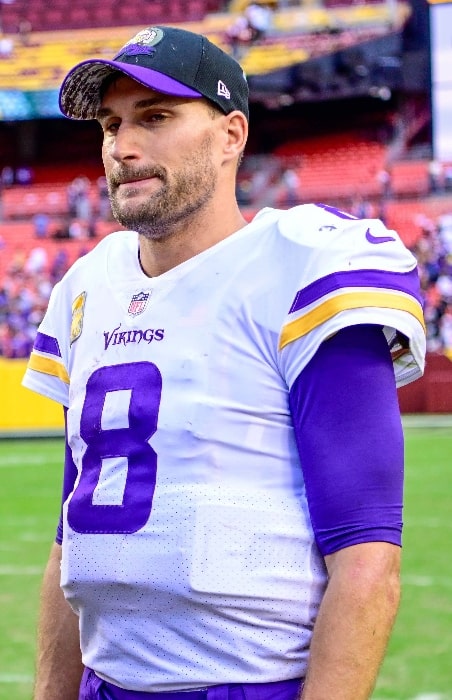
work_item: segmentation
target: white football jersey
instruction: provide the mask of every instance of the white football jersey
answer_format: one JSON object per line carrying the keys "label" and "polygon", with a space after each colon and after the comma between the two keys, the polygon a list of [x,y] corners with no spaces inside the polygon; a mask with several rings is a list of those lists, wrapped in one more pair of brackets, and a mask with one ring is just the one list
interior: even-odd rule
{"label": "white football jersey", "polygon": [[324,340],[345,326],[366,323],[383,325],[390,346],[397,330],[410,340],[408,350],[395,353],[395,373],[399,386],[421,375],[423,367],[425,336],[415,260],[396,235],[377,220],[359,220],[324,205],[306,205],[287,211],[264,209],[248,226],[157,278],[148,278],[140,269],[136,232],[112,233],[72,267],[54,290],[24,378],[24,385],[68,407],[68,439],[79,476],[65,505],[61,586],[80,619],[83,662],[107,681],[137,691],[170,691],[226,682],[265,682],[304,676],[311,633],[327,580],[324,563],[314,542],[288,402],[288,390]]}

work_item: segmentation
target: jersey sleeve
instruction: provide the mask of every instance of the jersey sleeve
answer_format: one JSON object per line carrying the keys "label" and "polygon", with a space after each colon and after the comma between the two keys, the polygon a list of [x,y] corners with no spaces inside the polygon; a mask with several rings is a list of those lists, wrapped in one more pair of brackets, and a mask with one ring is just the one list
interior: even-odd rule
{"label": "jersey sleeve", "polygon": [[299,250],[299,274],[297,287],[292,289],[289,307],[280,332],[278,346],[281,370],[290,387],[313,356],[322,342],[345,327],[363,324],[374,324],[382,327],[392,354],[396,383],[400,387],[423,374],[426,343],[422,301],[416,260],[404,245],[395,231],[387,229],[381,221],[376,219],[359,219],[330,207],[321,205],[306,205],[286,211],[281,217],[278,224],[281,235],[292,242],[292,251]]}
{"label": "jersey sleeve", "polygon": [[69,403],[69,387],[70,381],[68,364],[71,328],[77,321],[78,309],[73,307],[81,304],[79,299],[72,306],[72,315],[67,315],[71,310],[71,305],[66,303],[63,284],[59,283],[53,289],[45,316],[38,329],[34,344],[22,382],[22,385],[67,407]]}
{"label": "jersey sleeve", "polygon": [[377,540],[401,546],[403,497],[404,459],[403,434],[390,354],[380,327],[363,325],[342,329],[322,345],[295,382],[290,392],[290,407],[306,490],[311,520],[317,544],[323,556],[348,546]]}

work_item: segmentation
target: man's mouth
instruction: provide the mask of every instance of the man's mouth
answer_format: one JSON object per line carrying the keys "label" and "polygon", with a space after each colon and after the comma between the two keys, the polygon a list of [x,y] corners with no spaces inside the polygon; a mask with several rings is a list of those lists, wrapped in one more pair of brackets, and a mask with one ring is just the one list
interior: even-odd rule
{"label": "man's mouth", "polygon": [[116,189],[123,187],[139,187],[153,180],[157,179],[161,179],[161,177],[158,173],[152,172],[153,173],[140,174],[123,177],[112,178],[112,186]]}

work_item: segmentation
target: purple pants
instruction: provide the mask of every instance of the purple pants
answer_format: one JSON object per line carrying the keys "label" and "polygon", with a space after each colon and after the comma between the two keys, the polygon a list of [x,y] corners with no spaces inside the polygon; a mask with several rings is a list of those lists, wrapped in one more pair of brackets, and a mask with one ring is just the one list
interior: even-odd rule
{"label": "purple pants", "polygon": [[151,693],[127,690],[118,687],[101,679],[90,669],[85,669],[81,682],[79,700],[297,700],[302,688],[302,679],[295,679],[270,683],[230,684],[216,685],[203,690],[166,692]]}

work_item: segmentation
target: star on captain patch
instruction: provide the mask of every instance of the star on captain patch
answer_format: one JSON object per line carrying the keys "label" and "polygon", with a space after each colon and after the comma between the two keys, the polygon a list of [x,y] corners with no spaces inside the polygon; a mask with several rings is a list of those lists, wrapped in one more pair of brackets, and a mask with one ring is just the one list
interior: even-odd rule
{"label": "star on captain patch", "polygon": [[86,292],[81,292],[75,299],[72,304],[72,316],[70,332],[70,345],[72,345],[80,336],[82,332],[84,312],[86,299]]}
{"label": "star on captain patch", "polygon": [[128,309],[127,313],[132,316],[136,316],[144,312],[147,306],[151,293],[149,292],[140,291],[132,296]]}

